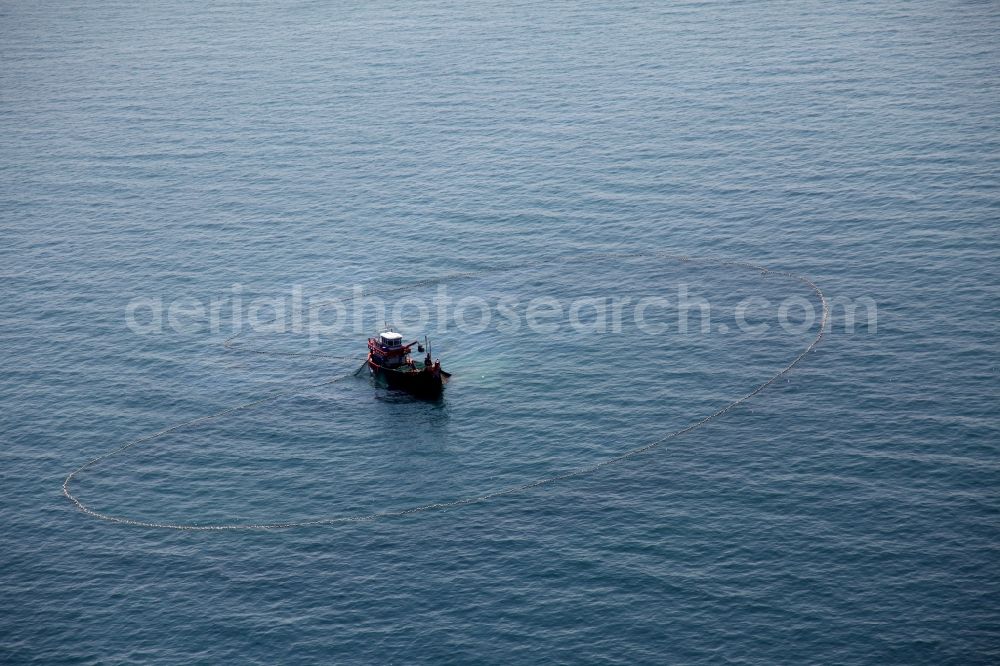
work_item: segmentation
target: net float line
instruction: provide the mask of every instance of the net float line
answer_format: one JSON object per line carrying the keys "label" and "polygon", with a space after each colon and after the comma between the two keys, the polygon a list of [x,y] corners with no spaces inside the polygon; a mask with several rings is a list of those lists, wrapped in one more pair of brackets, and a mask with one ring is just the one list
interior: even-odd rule
{"label": "net float line", "polygon": [[[86,462],[69,473],[62,483],[62,494],[86,515],[107,522],[136,527],[185,531],[250,531],[275,530],[363,522],[402,517],[428,512],[448,510],[485,502],[593,473],[651,451],[669,441],[694,431],[719,418],[755,397],[786,375],[820,344],[824,336],[830,313],[830,306],[821,288],[808,277],[747,262],[707,257],[703,258],[659,253],[603,253],[586,255],[575,260],[589,260],[596,257],[611,258],[642,258],[649,257],[746,269],[759,272],[764,276],[772,275],[789,278],[809,287],[822,306],[822,313],[817,332],[806,347],[768,379],[719,409],[679,429],[671,431],[650,442],[589,465],[521,484],[513,485],[487,493],[445,501],[421,504],[402,509],[344,516],[334,516],[300,521],[220,524],[202,525],[190,523],[154,522],[97,512],[71,492],[70,486],[77,475],[111,457],[175,431],[256,407],[282,397],[335,384],[351,377],[353,372],[321,382],[286,390],[273,392],[258,399],[171,426],[121,445]],[[436,284],[449,280],[477,277],[493,272],[526,268],[526,264],[451,275],[440,279],[429,279],[400,288],[373,292],[364,295],[382,294]],[[230,344],[242,334],[238,332],[223,343],[226,349],[239,350],[243,347]],[[258,349],[247,349],[256,353],[276,353]],[[532,262],[541,266],[547,262]]]}

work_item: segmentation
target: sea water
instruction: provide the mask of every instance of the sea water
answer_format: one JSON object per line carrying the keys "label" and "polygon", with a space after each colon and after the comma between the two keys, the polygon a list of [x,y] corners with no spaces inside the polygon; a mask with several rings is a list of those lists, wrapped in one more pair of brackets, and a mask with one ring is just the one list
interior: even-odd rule
{"label": "sea water", "polygon": [[[0,10],[0,206],[2,218],[2,539],[0,642],[4,663],[993,663],[999,654],[997,287],[999,14],[994,3],[456,3],[169,3],[5,3]],[[410,340],[427,334],[452,379],[440,401],[417,401],[354,375],[378,318],[378,297]],[[588,468],[655,441],[658,446],[614,465],[476,503],[378,520],[269,531],[170,531],[117,524],[88,517],[62,495],[64,477],[87,461],[140,437],[278,392],[270,402],[168,432],[80,471],[70,490],[95,512],[142,521],[205,526],[300,522],[376,514],[478,497]],[[796,366],[746,403],[678,437],[662,438],[704,419],[773,377],[816,339],[823,303],[808,285],[778,271],[811,278],[835,307],[824,340]],[[337,301],[350,319],[356,288],[371,298],[362,320],[337,323]],[[619,327],[593,304],[627,301]],[[734,259],[774,270],[690,260],[678,257]],[[692,303],[686,328],[678,315],[683,298]],[[453,307],[437,317],[442,286]]]}

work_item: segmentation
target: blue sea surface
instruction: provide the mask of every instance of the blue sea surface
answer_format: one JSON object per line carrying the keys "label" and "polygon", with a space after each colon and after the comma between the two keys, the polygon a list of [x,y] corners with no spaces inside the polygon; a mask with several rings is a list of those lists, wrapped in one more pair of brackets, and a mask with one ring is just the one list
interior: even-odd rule
{"label": "blue sea surface", "polygon": [[[1000,10],[994,2],[515,2],[41,2],[0,3],[0,434],[0,590],[0,663],[196,663],[993,664],[1000,661],[1000,344]],[[235,293],[245,319],[257,298],[343,299],[358,285],[388,302],[430,303],[444,284],[454,299],[552,299],[679,299],[679,289],[712,306],[709,329],[674,327],[670,307],[649,309],[662,334],[640,330],[628,310],[622,330],[470,327],[450,319],[428,323],[436,354],[453,376],[440,401],[418,401],[355,375],[373,322],[326,333],[246,327],[227,348]],[[146,522],[205,526],[292,523],[450,506],[379,519],[272,530],[185,531],[120,524],[88,516],[62,495],[63,479],[85,462],[139,438],[279,392],[271,401],[170,431],[84,468],[70,488],[92,511]],[[808,285],[781,272],[809,277],[834,305],[832,325],[815,350],[753,398],[679,436],[669,438],[768,382],[809,346],[821,324],[821,301]],[[747,298],[775,306],[754,311],[755,334],[741,330],[738,309]],[[612,465],[594,466],[656,441],[656,447]],[[169,305],[187,302],[178,326],[170,326]],[[769,267],[761,269],[678,257],[717,258]],[[845,328],[846,305],[859,305],[857,322]]]}

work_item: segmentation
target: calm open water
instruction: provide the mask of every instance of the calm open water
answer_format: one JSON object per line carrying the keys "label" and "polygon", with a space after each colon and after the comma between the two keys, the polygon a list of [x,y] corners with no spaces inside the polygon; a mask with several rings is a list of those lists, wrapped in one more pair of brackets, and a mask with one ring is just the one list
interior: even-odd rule
{"label": "calm open water", "polygon": [[[640,2],[102,3],[0,3],[0,269],[2,275],[0,657],[4,663],[928,663],[996,663],[1000,656],[1000,421],[998,417],[1000,10],[993,2]],[[60,494],[63,478],[82,463],[129,440],[266,394],[351,374],[366,335],[348,329],[311,342],[304,334],[254,331],[239,344],[322,356],[262,355],[222,347],[232,326],[136,335],[125,323],[132,299],[225,299],[239,283],[245,298],[289,294],[294,285],[328,297],[474,272],[448,285],[455,297],[650,297],[684,287],[712,304],[712,331],[589,334],[563,326],[553,333],[448,330],[435,335],[435,353],[456,376],[440,403],[417,402],[353,377],[168,434],[80,472],[72,490],[97,511],[154,522],[213,524],[298,521],[392,510],[479,495],[601,462],[699,420],[765,381],[808,345],[816,329],[778,327],[753,336],[734,330],[732,310],[741,298],[818,300],[802,283],[748,269],[657,258],[651,252],[739,259],[810,276],[831,299],[872,299],[878,327],[836,325],[801,365],[746,404],[647,453],[589,474],[463,507],[371,522],[274,531],[186,532],[117,525],[85,516]],[[436,286],[424,283],[407,294],[429,300]]]}

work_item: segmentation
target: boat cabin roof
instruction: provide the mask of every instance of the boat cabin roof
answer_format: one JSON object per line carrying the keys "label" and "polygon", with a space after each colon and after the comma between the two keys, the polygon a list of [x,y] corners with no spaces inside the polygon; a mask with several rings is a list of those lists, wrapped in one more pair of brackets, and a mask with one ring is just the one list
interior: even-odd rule
{"label": "boat cabin roof", "polygon": [[389,331],[380,333],[380,337],[382,341],[393,345],[398,344],[402,339],[402,335],[396,332]]}

